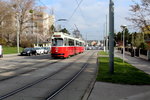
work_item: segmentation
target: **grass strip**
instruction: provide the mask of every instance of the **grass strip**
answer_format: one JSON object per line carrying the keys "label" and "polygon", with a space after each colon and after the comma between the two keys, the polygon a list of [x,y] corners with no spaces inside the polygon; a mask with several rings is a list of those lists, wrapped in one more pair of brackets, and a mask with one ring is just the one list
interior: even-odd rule
{"label": "grass strip", "polygon": [[[13,54],[17,53],[17,47],[11,47],[3,46],[3,54]],[[19,51],[20,49],[20,52],[24,49],[20,47]]]}
{"label": "grass strip", "polygon": [[123,63],[122,59],[118,58],[115,57],[114,60],[114,73],[112,76],[109,72],[109,58],[107,57],[100,57],[98,58],[99,62],[99,68],[97,77],[97,81],[100,81],[114,83],[123,84],[138,85],[150,85],[150,75],[145,73],[145,72],[142,71],[129,64],[125,62],[123,65],[122,61]]}
{"label": "grass strip", "polygon": [[108,55],[108,53],[104,51],[100,51],[99,50],[98,55]]}

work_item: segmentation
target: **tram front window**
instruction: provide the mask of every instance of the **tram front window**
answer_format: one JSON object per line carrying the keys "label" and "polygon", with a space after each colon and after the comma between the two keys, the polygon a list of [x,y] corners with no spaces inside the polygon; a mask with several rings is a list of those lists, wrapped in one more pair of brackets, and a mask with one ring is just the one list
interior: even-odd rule
{"label": "tram front window", "polygon": [[52,40],[52,45],[55,46],[63,46],[63,39],[60,38],[56,38]]}

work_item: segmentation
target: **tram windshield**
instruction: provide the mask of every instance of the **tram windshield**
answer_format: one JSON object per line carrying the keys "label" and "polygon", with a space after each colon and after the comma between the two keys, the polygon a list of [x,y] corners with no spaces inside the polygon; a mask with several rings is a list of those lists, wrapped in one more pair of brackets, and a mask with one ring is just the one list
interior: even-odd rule
{"label": "tram windshield", "polygon": [[63,39],[61,38],[56,38],[52,39],[52,46],[63,46]]}

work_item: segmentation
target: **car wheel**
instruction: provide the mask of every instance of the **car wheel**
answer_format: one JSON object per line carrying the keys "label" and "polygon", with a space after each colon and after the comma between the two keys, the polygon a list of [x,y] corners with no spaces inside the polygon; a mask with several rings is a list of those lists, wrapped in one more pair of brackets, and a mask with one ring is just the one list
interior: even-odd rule
{"label": "car wheel", "polygon": [[32,56],[32,54],[30,53],[27,55]]}
{"label": "car wheel", "polygon": [[30,53],[30,57],[31,56],[34,54]]}

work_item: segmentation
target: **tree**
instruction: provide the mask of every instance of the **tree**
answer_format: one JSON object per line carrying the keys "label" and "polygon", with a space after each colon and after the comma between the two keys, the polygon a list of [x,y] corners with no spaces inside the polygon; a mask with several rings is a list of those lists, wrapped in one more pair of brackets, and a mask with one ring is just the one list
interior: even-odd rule
{"label": "tree", "polygon": [[139,48],[140,48],[140,45],[145,42],[143,40],[143,35],[144,34],[140,33],[134,32],[136,33],[132,33],[132,46]]}
{"label": "tree", "polygon": [[68,30],[65,28],[63,29],[62,29],[59,31],[65,33],[70,34]]}
{"label": "tree", "polygon": [[[127,44],[131,44],[131,37],[128,29],[126,27],[125,32],[125,46],[127,46]],[[115,40],[117,43],[121,43],[122,45],[123,41],[122,43],[123,39],[123,31],[121,32],[117,32],[119,33],[115,34]]]}
{"label": "tree", "polygon": [[[30,22],[32,18],[32,14],[30,13],[32,9],[34,9],[35,2],[34,4],[35,1],[33,0],[10,0],[10,4],[13,11],[14,15],[16,19],[16,21],[19,21],[19,36],[20,36],[24,33],[26,33],[27,29],[30,28],[29,25],[26,24]],[[20,43],[22,40],[22,38],[20,38]]]}
{"label": "tree", "polygon": [[49,32],[50,38],[56,30],[57,29],[53,26],[55,25],[51,25],[49,29]]}
{"label": "tree", "polygon": [[130,8],[131,13],[131,17],[126,18],[134,24],[135,25],[133,26],[143,31],[144,33],[143,29],[145,29],[149,31],[149,34],[146,34],[145,37],[149,37],[150,39],[150,0],[142,0],[140,1],[142,2],[138,3],[134,1],[134,3],[135,4],[131,5],[131,10]]}
{"label": "tree", "polygon": [[8,2],[0,1],[0,41],[1,39],[0,44],[7,45],[12,45],[13,39],[13,37],[12,39],[14,32],[15,34],[15,26],[13,22],[13,16],[12,9],[9,8],[11,8]]}

